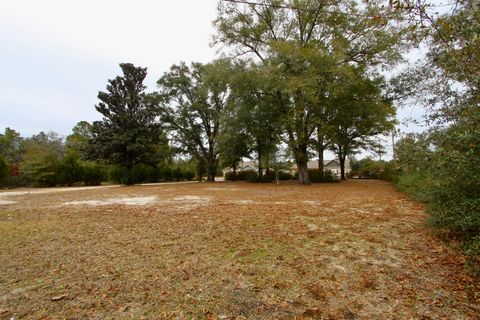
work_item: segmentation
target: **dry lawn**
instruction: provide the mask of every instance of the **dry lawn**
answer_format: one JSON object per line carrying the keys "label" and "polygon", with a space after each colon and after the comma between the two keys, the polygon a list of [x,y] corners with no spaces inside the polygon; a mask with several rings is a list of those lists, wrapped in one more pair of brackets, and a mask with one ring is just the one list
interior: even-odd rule
{"label": "dry lawn", "polygon": [[280,185],[233,183],[161,185],[84,189],[69,192],[0,194],[0,319],[318,319],[478,319],[480,311],[478,286],[463,270],[463,258],[436,238],[426,223],[426,217],[421,206],[409,200],[390,185],[379,181],[348,181],[341,184],[302,186],[291,183]]}

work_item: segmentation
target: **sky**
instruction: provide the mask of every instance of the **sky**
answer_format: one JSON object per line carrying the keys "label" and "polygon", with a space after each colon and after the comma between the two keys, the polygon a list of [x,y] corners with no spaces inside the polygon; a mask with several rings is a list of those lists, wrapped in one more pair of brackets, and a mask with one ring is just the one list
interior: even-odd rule
{"label": "sky", "polygon": [[[97,92],[104,90],[108,80],[121,73],[118,63],[127,62],[148,68],[147,87],[149,92],[156,89],[155,83],[172,64],[196,61],[207,63],[218,56],[217,50],[209,46],[214,31],[212,23],[216,16],[217,0],[177,0],[173,1],[147,0],[128,1],[124,0],[16,0],[0,2],[0,131],[7,127],[14,129],[26,137],[44,131],[54,131],[66,136],[77,122],[84,120],[89,121],[100,120],[101,116],[93,107],[98,103]],[[423,111],[413,106],[398,110],[400,120],[409,117],[420,117]],[[420,131],[418,127],[410,123],[402,127],[404,131]],[[390,139],[385,138],[385,145],[389,144]]]}
{"label": "sky", "polygon": [[25,136],[51,130],[67,136],[75,124],[82,120],[92,121],[102,119],[93,106],[98,103],[97,92],[105,89],[108,80],[121,73],[118,63],[127,62],[148,68],[147,86],[149,91],[156,90],[155,83],[172,64],[195,61],[208,62],[215,58],[217,51],[209,46],[213,32],[212,22],[215,18],[217,0],[178,0],[172,1],[150,0],[84,0],[80,1],[50,0],[15,0],[13,1],[0,1],[0,131],[9,126]]}

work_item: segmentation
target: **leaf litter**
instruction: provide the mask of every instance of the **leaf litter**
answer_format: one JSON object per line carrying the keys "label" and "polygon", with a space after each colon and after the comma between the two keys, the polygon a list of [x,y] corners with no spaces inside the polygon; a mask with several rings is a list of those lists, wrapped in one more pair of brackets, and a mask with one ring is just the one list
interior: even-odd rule
{"label": "leaf litter", "polygon": [[477,319],[479,299],[478,283],[464,271],[464,257],[440,241],[426,223],[427,218],[421,206],[409,200],[387,183],[379,181],[348,181],[333,185],[300,186],[287,182],[279,186],[237,182],[123,187],[94,190],[15,195],[16,204],[1,207],[0,218],[0,318],[52,319],[63,318],[129,319],[133,318],[198,319],[391,319],[415,318]]}

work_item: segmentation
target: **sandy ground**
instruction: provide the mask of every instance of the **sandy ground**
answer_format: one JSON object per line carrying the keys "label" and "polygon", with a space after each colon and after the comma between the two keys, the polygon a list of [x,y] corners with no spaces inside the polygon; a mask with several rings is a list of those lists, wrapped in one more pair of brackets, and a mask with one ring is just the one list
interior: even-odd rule
{"label": "sandy ground", "polygon": [[0,192],[0,319],[250,319],[477,319],[480,312],[478,283],[466,274],[461,256],[438,239],[427,225],[422,206],[409,200],[385,182],[369,180],[317,185],[306,187],[290,183],[280,185],[236,183],[169,184],[126,187],[39,190]]}

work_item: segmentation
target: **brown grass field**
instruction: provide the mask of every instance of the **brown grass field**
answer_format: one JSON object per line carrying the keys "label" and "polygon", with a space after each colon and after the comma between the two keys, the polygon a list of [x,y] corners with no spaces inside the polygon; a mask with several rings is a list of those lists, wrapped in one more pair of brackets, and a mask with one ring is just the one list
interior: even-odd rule
{"label": "brown grass field", "polygon": [[236,183],[201,183],[82,189],[36,191],[0,194],[0,319],[479,319],[480,311],[478,283],[467,275],[462,256],[437,238],[428,224],[422,206],[408,199],[386,182],[368,180],[306,186],[286,182],[281,185]]}

